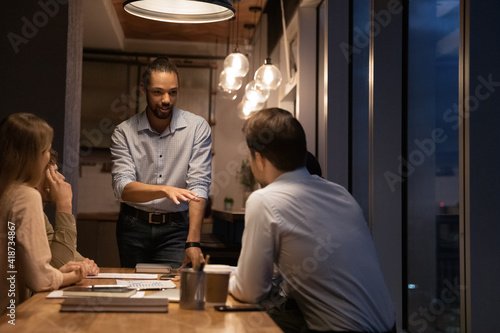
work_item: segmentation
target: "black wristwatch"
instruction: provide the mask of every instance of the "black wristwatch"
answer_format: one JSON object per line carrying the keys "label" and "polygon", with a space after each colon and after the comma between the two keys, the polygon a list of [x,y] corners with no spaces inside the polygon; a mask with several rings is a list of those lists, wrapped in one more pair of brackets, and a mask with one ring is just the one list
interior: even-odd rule
{"label": "black wristwatch", "polygon": [[201,248],[201,246],[200,242],[186,242],[185,245],[185,249],[187,249],[191,247],[196,247]]}

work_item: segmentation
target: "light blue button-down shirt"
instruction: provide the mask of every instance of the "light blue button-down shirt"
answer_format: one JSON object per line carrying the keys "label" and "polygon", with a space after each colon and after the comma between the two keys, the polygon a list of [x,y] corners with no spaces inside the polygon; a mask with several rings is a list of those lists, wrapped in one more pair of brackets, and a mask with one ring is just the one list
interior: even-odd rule
{"label": "light blue button-down shirt", "polygon": [[311,176],[305,167],[281,174],[269,185],[252,193],[246,203],[245,218],[245,228],[242,240],[242,247],[236,271],[230,280],[230,291],[235,298],[255,304],[267,297],[271,288],[275,263],[284,279],[281,288],[287,296],[296,300],[310,329],[322,331],[329,330],[342,331],[379,332],[390,330],[395,321],[395,314],[391,299],[382,274],[370,232],[359,206],[345,188],[316,176]]}
{"label": "light blue button-down shirt", "polygon": [[[112,171],[112,185],[115,196],[120,199],[125,186],[134,181],[155,185],[167,185],[180,188],[185,188],[198,194],[199,197],[207,199],[211,178],[211,130],[209,125],[203,118],[192,113],[175,108],[173,114],[170,125],[161,134],[152,129],[149,122],[145,111],[132,117],[118,125],[114,130],[111,141]],[[126,202],[132,206],[150,212],[158,213],[182,211],[188,210],[189,203],[181,201],[181,205],[176,205],[171,199],[163,198],[142,203]]]}

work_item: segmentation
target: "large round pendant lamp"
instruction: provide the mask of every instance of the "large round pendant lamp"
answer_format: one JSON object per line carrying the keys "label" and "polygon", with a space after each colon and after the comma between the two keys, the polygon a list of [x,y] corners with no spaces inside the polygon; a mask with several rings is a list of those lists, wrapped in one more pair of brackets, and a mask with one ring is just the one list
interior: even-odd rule
{"label": "large round pendant lamp", "polygon": [[153,20],[177,23],[206,23],[227,20],[233,17],[235,10],[231,5],[229,0],[128,0],[123,3],[123,7],[126,12],[144,18]]}

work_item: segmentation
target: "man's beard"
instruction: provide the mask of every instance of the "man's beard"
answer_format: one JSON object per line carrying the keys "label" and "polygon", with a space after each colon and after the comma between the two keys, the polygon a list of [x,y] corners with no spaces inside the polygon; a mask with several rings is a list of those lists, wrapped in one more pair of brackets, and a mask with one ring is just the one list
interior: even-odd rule
{"label": "man's beard", "polygon": [[166,109],[170,111],[168,112],[161,112],[158,107],[152,108],[150,108],[151,111],[156,118],[161,119],[167,119],[171,117],[172,116],[173,108],[172,106],[167,106],[169,107],[162,107],[162,109]]}

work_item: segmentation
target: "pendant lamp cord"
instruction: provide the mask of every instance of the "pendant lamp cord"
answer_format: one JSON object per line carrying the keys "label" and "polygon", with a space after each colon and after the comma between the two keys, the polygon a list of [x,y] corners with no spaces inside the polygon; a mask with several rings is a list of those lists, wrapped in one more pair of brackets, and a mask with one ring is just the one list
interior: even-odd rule
{"label": "pendant lamp cord", "polygon": [[284,40],[285,55],[287,74],[287,81],[291,81],[290,66],[289,52],[289,48],[287,34],[287,30],[285,18],[285,13],[283,0],[280,0],[281,4],[281,8],[283,32]]}
{"label": "pendant lamp cord", "polygon": [[237,6],[236,24],[236,44],[235,48],[238,53],[239,50],[238,46],[239,32],[239,11],[240,1],[238,1]]}

